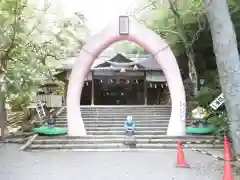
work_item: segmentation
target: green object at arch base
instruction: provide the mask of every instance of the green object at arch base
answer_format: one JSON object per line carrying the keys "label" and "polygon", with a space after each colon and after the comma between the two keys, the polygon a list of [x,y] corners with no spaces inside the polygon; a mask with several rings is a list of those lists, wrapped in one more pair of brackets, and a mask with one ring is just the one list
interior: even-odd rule
{"label": "green object at arch base", "polygon": [[209,125],[209,126],[201,128],[195,127],[186,127],[186,133],[189,134],[208,134],[213,133],[216,129],[214,125]]}
{"label": "green object at arch base", "polygon": [[51,128],[47,127],[42,127],[38,128],[33,128],[33,129],[32,131],[37,133],[39,134],[52,136],[50,135],[60,135],[67,134],[67,128],[63,128],[55,127]]}

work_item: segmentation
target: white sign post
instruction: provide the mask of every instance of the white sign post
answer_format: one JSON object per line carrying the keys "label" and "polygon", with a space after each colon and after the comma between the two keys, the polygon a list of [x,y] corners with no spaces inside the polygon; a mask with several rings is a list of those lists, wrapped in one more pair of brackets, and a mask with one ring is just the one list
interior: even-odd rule
{"label": "white sign post", "polygon": [[129,35],[129,17],[127,16],[119,16],[119,34],[122,35]]}
{"label": "white sign post", "polygon": [[215,110],[217,110],[225,101],[223,94],[222,92],[210,105],[211,108]]}

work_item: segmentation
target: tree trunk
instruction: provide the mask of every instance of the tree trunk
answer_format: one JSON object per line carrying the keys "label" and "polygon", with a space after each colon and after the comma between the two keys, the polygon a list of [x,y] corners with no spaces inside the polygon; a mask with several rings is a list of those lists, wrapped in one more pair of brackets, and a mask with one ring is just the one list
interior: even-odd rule
{"label": "tree trunk", "polygon": [[[6,110],[5,105],[5,93],[4,82],[4,78],[1,83],[1,78],[0,80],[0,130],[1,134],[0,135],[0,139],[3,140],[4,138],[4,134],[5,126],[7,118]],[[1,72],[0,77],[2,74]]]}
{"label": "tree trunk", "polygon": [[214,50],[216,58],[222,91],[224,94],[226,107],[228,114],[230,122],[231,135],[233,140],[233,148],[236,156],[240,156],[240,110],[239,112],[240,104],[240,63],[239,54],[237,46],[236,36],[233,25],[228,8],[227,0],[205,0],[205,6],[209,23],[211,30],[212,37]]}
{"label": "tree trunk", "polygon": [[168,0],[169,6],[170,4],[170,9],[175,17],[175,23],[177,24],[178,34],[182,40],[185,46],[186,54],[188,58],[188,65],[189,73],[189,77],[192,83],[193,87],[193,95],[196,96],[198,91],[198,76],[195,64],[195,55],[194,51],[192,47],[192,40],[191,42],[189,36],[187,33],[185,29],[185,27],[181,18],[181,16],[178,12],[177,9],[177,5],[174,5],[174,3],[172,0]]}
{"label": "tree trunk", "polygon": [[7,64],[6,60],[0,56],[1,57],[0,66],[0,139],[3,140],[4,138],[4,136],[5,132],[4,134],[5,127],[7,120],[7,115],[5,103],[6,96],[5,95],[6,90],[5,87],[6,72]]}
{"label": "tree trunk", "polygon": [[191,80],[193,87],[193,94],[196,98],[196,96],[198,92],[199,87],[198,84],[199,84],[198,81],[198,76],[195,64],[195,55],[193,50],[192,47],[186,47],[186,52],[188,59],[188,65],[189,73],[189,77]]}

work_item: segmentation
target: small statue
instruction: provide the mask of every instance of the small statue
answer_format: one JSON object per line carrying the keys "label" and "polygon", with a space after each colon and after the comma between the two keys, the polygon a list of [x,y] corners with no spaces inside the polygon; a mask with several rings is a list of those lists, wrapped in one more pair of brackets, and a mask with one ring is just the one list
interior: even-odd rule
{"label": "small statue", "polygon": [[54,113],[52,113],[54,109],[51,109],[48,115],[46,122],[49,128],[54,128],[56,123],[56,114]]}
{"label": "small statue", "polygon": [[136,124],[133,120],[132,122],[132,116],[127,116],[127,120],[125,121],[125,125],[124,126],[126,134],[128,134],[133,135],[134,133],[135,128]]}

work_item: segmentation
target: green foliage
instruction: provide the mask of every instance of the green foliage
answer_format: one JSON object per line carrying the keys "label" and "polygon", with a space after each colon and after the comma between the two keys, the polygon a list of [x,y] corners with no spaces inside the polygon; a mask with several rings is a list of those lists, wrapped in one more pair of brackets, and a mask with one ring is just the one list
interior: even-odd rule
{"label": "green foliage", "polygon": [[219,108],[219,110],[215,111],[210,108],[209,109],[209,105],[221,92],[218,74],[217,73],[216,71],[210,71],[205,73],[204,78],[205,82],[204,83],[204,87],[201,88],[197,96],[197,102],[198,106],[200,106],[206,109],[208,109],[208,113],[207,114],[204,118],[208,122],[212,124],[216,127],[216,130],[214,134],[215,135],[217,139],[221,139],[224,135],[228,135],[229,133],[229,121],[225,108]]}
{"label": "green foliage", "polygon": [[215,71],[207,71],[204,75],[203,77],[204,81],[204,86],[207,87],[211,88],[212,89],[218,89],[222,88],[220,86],[220,82],[218,73],[215,69]]}
{"label": "green foliage", "polygon": [[21,110],[28,105],[29,105],[30,101],[30,97],[32,97],[27,93],[21,93],[23,94],[18,94],[17,96],[10,98],[9,99],[11,100],[7,103],[11,104],[11,107],[12,111],[17,111]]}
{"label": "green foliage", "polygon": [[[204,14],[205,13],[204,8],[202,1],[198,0],[187,0],[183,1],[179,0],[173,3],[176,8],[177,6],[177,11],[175,12],[170,9],[168,3],[159,5],[156,10],[152,11],[153,19],[147,22],[148,27],[152,29],[159,34],[166,40],[173,50],[176,56],[181,55],[185,53],[185,45],[192,45],[198,38],[198,37],[205,27],[206,21]],[[177,18],[181,20],[181,22],[178,21]]]}
{"label": "green foliage", "polygon": [[215,125],[216,129],[215,134],[214,132],[215,136],[219,139],[223,139],[221,138],[225,135],[229,135],[230,130],[229,121],[229,120],[225,111],[216,111],[218,112],[213,112],[211,113],[211,117],[209,117],[207,121],[212,124]]}
{"label": "green foliage", "polygon": [[208,108],[209,105],[221,92],[220,86],[218,73],[215,71],[209,71],[205,73],[203,77],[204,81],[203,87],[201,87],[196,97],[197,103],[198,101],[198,106],[200,106],[204,108]]}
{"label": "green foliage", "polygon": [[212,89],[208,87],[204,87],[202,88],[201,88],[196,97],[196,99],[198,103],[198,105],[204,108],[207,108],[212,101],[221,93],[220,89]]}
{"label": "green foliage", "polygon": [[[0,2],[0,22],[2,25],[0,29],[0,78],[6,86],[6,94],[7,102],[11,104],[14,108],[21,108],[27,105],[32,95],[34,95],[42,81],[49,78],[53,79],[53,74],[56,67],[56,61],[66,59],[70,56],[74,56],[81,46],[83,45],[85,36],[88,31],[84,24],[84,17],[81,13],[77,13],[71,17],[57,19],[52,17],[56,16],[56,11],[54,15],[49,11],[51,6],[46,0],[44,5],[41,9],[35,4],[27,0],[4,0]],[[0,93],[5,93],[2,90]]]}
{"label": "green foliage", "polygon": [[198,104],[198,102],[194,101],[190,102],[189,101],[187,108],[187,113],[189,118],[193,117],[192,116],[192,110],[196,108],[197,108]]}

